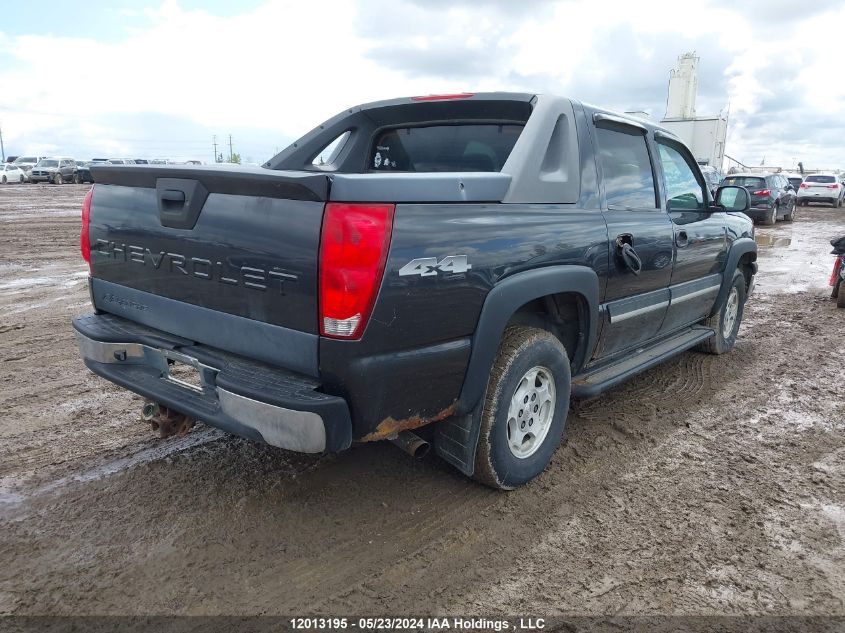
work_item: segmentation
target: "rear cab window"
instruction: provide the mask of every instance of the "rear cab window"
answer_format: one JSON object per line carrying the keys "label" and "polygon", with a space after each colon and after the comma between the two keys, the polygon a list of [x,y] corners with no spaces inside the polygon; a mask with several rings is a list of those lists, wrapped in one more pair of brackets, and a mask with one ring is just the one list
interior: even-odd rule
{"label": "rear cab window", "polygon": [[374,172],[490,172],[499,172],[510,154],[524,126],[516,123],[500,124],[459,123],[444,125],[429,125],[398,127],[380,131],[377,135],[369,156],[369,171]]}
{"label": "rear cab window", "polygon": [[815,175],[811,175],[806,177],[804,181],[809,183],[813,183],[832,184],[836,182],[835,176]]}

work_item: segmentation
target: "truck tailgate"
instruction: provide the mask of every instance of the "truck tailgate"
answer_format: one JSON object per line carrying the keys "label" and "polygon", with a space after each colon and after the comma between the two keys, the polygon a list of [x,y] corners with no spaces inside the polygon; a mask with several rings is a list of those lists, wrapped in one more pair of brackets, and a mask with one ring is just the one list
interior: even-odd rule
{"label": "truck tailgate", "polygon": [[[235,352],[290,366],[285,357],[300,358],[298,370],[315,374],[318,323],[317,270],[321,226],[327,183],[325,175],[250,169],[222,169],[211,167],[97,167],[92,170],[96,182],[90,214],[90,237],[93,298],[97,308],[184,337]],[[304,363],[302,352],[313,336],[313,358]]]}

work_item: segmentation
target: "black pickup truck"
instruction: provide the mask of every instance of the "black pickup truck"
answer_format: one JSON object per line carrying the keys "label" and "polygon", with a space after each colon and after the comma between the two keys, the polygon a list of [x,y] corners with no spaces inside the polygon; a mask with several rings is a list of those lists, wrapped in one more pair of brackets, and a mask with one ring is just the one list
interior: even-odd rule
{"label": "black pickup truck", "polygon": [[671,132],[640,120],[551,95],[488,93],[404,98],[352,107],[314,129],[259,168],[91,165],[96,183],[83,204],[82,254],[89,264],[93,313],[73,320],[84,362],[93,372],[147,398],[144,414],[155,423],[183,429],[195,419],[245,437],[299,452],[339,452],[354,443],[390,439],[415,453],[432,443],[438,456],[487,485],[510,490],[541,474],[561,440],[571,397],[591,397],[693,346],[716,355],[732,349],[757,268],[748,192],[741,187],[720,187],[714,199],[691,153]]}

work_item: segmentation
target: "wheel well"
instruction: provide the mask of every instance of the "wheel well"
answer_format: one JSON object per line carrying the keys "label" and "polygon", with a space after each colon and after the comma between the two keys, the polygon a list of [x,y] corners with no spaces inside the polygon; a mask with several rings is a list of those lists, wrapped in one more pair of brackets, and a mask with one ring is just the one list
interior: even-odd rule
{"label": "wheel well", "polygon": [[511,316],[506,327],[520,325],[540,328],[548,331],[555,335],[564,346],[571,363],[578,357],[582,347],[586,344],[586,329],[584,320],[586,312],[586,302],[575,293],[560,293],[537,298],[523,305]]}
{"label": "wheel well", "polygon": [[743,274],[745,279],[746,293],[748,290],[751,283],[753,272],[752,263],[757,259],[756,253],[752,252],[749,252],[742,255],[738,263],[738,268]]}

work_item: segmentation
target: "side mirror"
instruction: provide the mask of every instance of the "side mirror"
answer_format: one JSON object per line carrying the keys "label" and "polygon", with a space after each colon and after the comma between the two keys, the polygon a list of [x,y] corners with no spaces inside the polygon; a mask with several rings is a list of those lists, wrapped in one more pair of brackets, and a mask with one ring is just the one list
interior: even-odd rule
{"label": "side mirror", "polygon": [[719,187],[716,192],[715,199],[715,204],[727,211],[738,212],[746,212],[750,207],[750,197],[747,190],[743,187],[728,185]]}

